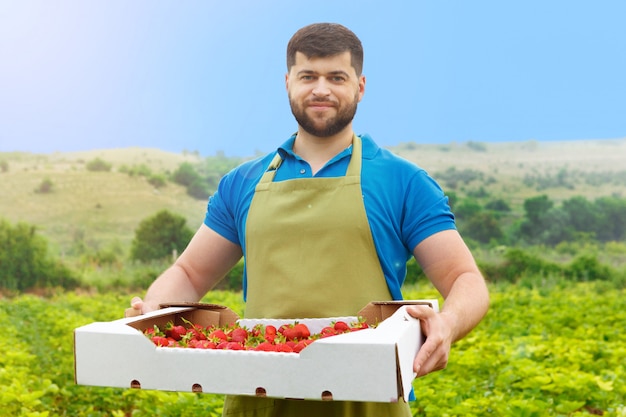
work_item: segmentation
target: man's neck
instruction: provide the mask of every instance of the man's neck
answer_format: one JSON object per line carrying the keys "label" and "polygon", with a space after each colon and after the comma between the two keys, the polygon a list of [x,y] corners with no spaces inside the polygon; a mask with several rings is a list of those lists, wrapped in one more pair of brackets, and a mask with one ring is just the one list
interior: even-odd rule
{"label": "man's neck", "polygon": [[330,160],[352,144],[353,134],[352,128],[350,126],[337,134],[329,137],[319,137],[309,134],[301,129],[299,129],[293,147],[293,151],[310,165],[314,174],[318,171]]}

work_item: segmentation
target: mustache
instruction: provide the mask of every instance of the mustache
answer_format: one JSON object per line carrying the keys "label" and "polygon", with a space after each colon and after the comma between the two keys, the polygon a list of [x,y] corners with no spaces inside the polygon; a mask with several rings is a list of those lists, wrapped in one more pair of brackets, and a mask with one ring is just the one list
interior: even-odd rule
{"label": "mustache", "polygon": [[305,105],[314,104],[331,104],[334,106],[338,105],[337,101],[333,100],[325,99],[310,99],[305,101]]}

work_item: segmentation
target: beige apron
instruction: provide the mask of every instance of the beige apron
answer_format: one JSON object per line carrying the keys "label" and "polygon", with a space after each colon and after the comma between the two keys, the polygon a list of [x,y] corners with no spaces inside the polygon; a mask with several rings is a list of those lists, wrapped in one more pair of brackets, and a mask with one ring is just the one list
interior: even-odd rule
{"label": "beige apron", "polygon": [[[362,155],[360,138],[354,136],[352,155],[345,177],[295,179],[273,183],[274,176],[282,161],[278,153],[257,186],[251,203],[246,226],[246,246],[247,298],[245,316],[249,318],[300,318],[354,315],[371,300],[387,300],[391,298],[377,255],[365,211],[360,183]],[[338,416],[411,416],[409,405],[401,401],[395,404],[329,401],[306,401],[238,396],[227,396],[223,416],[252,416],[256,417],[285,416]]]}

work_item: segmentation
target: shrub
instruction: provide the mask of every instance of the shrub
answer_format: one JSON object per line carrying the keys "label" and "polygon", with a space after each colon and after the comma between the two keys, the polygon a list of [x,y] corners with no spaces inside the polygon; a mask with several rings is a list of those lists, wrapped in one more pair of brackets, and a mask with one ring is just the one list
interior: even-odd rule
{"label": "shrub", "polygon": [[14,291],[22,291],[31,289],[61,286],[67,289],[76,288],[80,282],[65,265],[57,260],[51,259],[48,255],[47,241],[36,233],[35,227],[24,223],[19,223],[13,226],[4,220],[0,220],[0,287],[6,289]]}
{"label": "shrub", "polygon": [[167,210],[161,210],[153,216],[143,220],[135,232],[135,237],[132,242],[131,253],[131,258],[143,262],[154,260],[163,259],[171,255],[174,250],[181,254],[193,235],[193,231],[186,226],[186,221],[184,217],[172,213]]}
{"label": "shrub", "polygon": [[53,191],[54,185],[52,181],[48,178],[45,178],[35,190],[36,194],[37,193],[45,194],[50,193]]}
{"label": "shrub", "polygon": [[112,166],[113,165],[99,158],[96,158],[86,163],[86,169],[89,171],[94,171],[107,172],[111,171]]}

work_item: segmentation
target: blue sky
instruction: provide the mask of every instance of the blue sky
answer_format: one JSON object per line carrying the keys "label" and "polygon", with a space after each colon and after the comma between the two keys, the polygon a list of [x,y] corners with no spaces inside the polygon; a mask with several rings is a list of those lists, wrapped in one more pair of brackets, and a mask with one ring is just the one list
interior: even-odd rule
{"label": "blue sky", "polygon": [[366,92],[354,123],[356,133],[370,133],[380,145],[390,146],[409,141],[431,143],[626,138],[626,1],[531,0],[519,1],[412,1],[271,1],[55,0],[0,0],[0,151],[51,152],[139,146],[175,151],[198,151],[207,157],[221,151],[230,156],[247,156],[272,150],[296,130],[284,88],[286,42],[297,29],[312,22],[327,21],[345,24],[360,37],[365,47]]}

